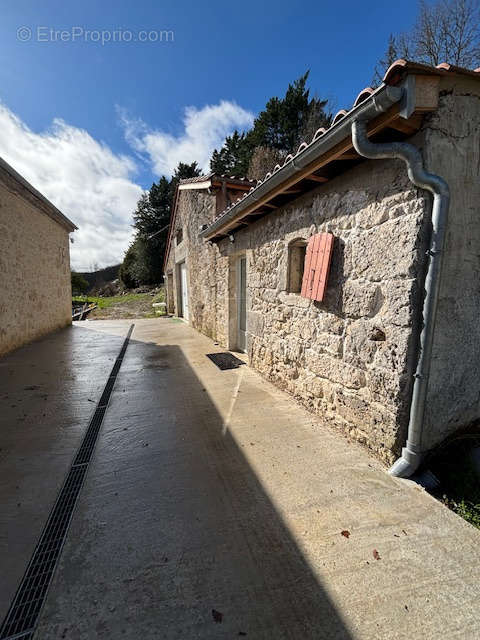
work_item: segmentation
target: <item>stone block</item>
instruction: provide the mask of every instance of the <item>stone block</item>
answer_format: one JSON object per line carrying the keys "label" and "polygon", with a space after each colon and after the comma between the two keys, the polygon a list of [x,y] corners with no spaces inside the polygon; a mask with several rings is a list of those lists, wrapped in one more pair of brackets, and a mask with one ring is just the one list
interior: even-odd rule
{"label": "stone block", "polygon": [[377,349],[377,345],[376,341],[372,340],[372,330],[375,328],[371,320],[359,320],[348,324],[345,332],[343,356],[344,361],[360,369],[366,369],[372,362],[375,356]]}
{"label": "stone block", "polygon": [[308,369],[321,377],[336,383],[344,385],[346,388],[359,389],[365,386],[366,382],[365,373],[349,364],[344,362],[325,353],[319,353],[309,348],[305,353],[306,357],[306,365]]}
{"label": "stone block", "polygon": [[377,284],[362,280],[348,280],[344,285],[342,291],[342,309],[345,315],[353,318],[372,317],[381,311],[383,305],[384,299],[381,286]]}
{"label": "stone block", "polygon": [[248,332],[259,337],[263,337],[264,321],[264,316],[258,312],[249,311],[247,314],[247,322]]}
{"label": "stone block", "polygon": [[416,276],[417,245],[420,221],[418,214],[411,214],[387,222],[366,232],[353,236],[351,240],[352,248],[353,273],[356,277],[367,279],[373,282],[378,282],[386,279],[403,278],[411,278]]}

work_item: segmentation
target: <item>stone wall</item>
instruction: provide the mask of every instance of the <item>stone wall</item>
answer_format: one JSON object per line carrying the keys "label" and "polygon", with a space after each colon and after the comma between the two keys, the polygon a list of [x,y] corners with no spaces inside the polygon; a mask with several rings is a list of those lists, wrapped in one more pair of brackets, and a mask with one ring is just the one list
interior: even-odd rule
{"label": "stone wall", "polygon": [[[201,225],[212,221],[216,212],[216,196],[205,190],[185,190],[178,193],[177,211],[173,231],[171,248],[166,265],[168,286],[170,276],[173,287],[173,292],[168,288],[167,295],[173,303],[173,312],[178,315],[179,311],[179,277],[178,266],[181,261],[186,261],[188,283],[190,324],[195,328],[215,340],[226,343],[225,327],[226,323],[228,259],[221,258],[216,245],[204,243],[198,236]],[[175,239],[177,232],[183,228],[183,241],[177,245]]]}
{"label": "stone wall", "polygon": [[[247,349],[251,366],[331,424],[368,445],[384,461],[391,464],[405,443],[413,377],[417,356],[431,206],[431,196],[414,188],[408,179],[405,165],[398,161],[368,161],[236,233],[234,242],[205,243],[197,237],[200,224],[210,221],[214,210],[213,196],[187,192],[181,208],[188,231],[187,256],[191,285],[191,324],[227,348],[236,349],[236,263],[240,255],[247,256]],[[443,79],[439,110],[425,118],[423,129],[410,141],[422,149],[427,168],[449,181],[452,197],[430,386],[426,406],[424,448],[431,448],[464,424],[480,417],[480,386],[478,382],[480,273],[480,121],[480,99],[477,81]],[[312,302],[288,291],[288,246],[323,230],[335,235],[332,267],[324,302]]]}
{"label": "stone wall", "polygon": [[439,443],[448,435],[480,417],[480,387],[479,378],[480,346],[480,90],[478,81],[458,77],[455,81],[449,78],[442,80],[439,109],[426,119],[424,126],[426,140],[425,155],[428,168],[445,178],[450,187],[451,201],[434,346],[430,384],[427,399],[426,421],[423,446],[428,449]]}
{"label": "stone wall", "polygon": [[69,235],[67,230],[41,210],[25,199],[17,192],[0,181],[0,355],[53,330],[71,323],[71,297],[69,247]]}
{"label": "stone wall", "polygon": [[[387,462],[391,462],[404,442],[412,377],[412,354],[416,343],[415,316],[419,294],[417,277],[422,273],[425,244],[424,222],[425,200],[409,183],[403,164],[399,162],[378,162],[373,171],[371,163],[366,163],[236,233],[234,242],[206,243],[198,237],[200,226],[214,218],[215,197],[204,191],[181,191],[174,234],[182,225],[184,241],[170,252],[168,270],[177,278],[174,262],[186,259],[189,280],[191,325],[229,349],[236,349],[236,263],[239,256],[247,255],[247,349],[251,365],[310,409],[371,447]],[[320,231],[331,231],[335,237],[332,265],[325,302],[317,303],[288,292],[288,247],[293,242],[307,238]]]}
{"label": "stone wall", "polygon": [[[422,268],[424,248],[423,217],[426,202],[409,183],[403,166],[396,162],[382,162],[373,167],[366,164],[332,181],[327,185],[268,216],[235,235],[235,243],[220,242],[220,252],[234,260],[241,252],[247,255],[248,352],[251,364],[274,383],[289,392],[310,409],[374,449],[386,462],[391,462],[403,441],[408,420],[407,415],[412,377],[410,356],[415,341],[414,302],[418,296],[417,277]],[[321,304],[287,292],[288,262],[288,244],[321,231],[331,231],[335,237],[331,271],[325,300]]]}

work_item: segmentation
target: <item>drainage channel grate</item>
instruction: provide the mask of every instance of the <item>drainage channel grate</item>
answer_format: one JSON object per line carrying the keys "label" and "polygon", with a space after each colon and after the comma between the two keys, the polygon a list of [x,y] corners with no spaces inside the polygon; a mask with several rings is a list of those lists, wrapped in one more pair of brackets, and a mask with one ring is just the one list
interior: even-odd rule
{"label": "drainage channel grate", "polygon": [[132,323],[128,332],[119,355],[114,365],[99,402],[76,455],[48,519],[11,606],[0,629],[0,640],[28,640],[33,637],[35,626],[63,546],[76,502],[81,489],[103,420],[112,390],[134,327]]}
{"label": "drainage channel grate", "polygon": [[220,352],[222,353],[205,354],[219,369],[224,370],[234,369],[246,363],[236,357],[232,354],[228,352]]}

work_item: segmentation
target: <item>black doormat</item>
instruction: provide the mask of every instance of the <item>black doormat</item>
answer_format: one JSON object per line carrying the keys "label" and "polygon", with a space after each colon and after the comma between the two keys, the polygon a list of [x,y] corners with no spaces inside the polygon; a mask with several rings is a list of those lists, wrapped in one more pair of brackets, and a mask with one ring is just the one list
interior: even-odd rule
{"label": "black doormat", "polygon": [[241,365],[243,365],[246,363],[236,357],[232,354],[228,352],[218,353],[206,354],[209,359],[221,370],[226,370],[238,368]]}

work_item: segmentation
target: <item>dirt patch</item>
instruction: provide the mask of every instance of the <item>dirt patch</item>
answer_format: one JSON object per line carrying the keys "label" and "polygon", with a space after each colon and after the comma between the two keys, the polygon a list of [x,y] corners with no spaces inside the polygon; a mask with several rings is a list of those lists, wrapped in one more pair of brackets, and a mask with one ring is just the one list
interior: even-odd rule
{"label": "dirt patch", "polygon": [[123,301],[121,300],[103,308],[97,308],[89,315],[89,320],[120,319],[150,318],[155,317],[155,314],[152,305],[153,296],[146,294],[137,294],[134,298],[130,298]]}
{"label": "dirt patch", "polygon": [[140,291],[136,290],[122,293],[121,295],[111,296],[91,296],[85,297],[81,296],[73,298],[73,304],[83,306],[86,302],[90,305],[97,305],[97,308],[89,314],[88,319],[93,320],[118,319],[152,318],[160,316],[156,311],[162,307],[152,307],[153,303],[163,302],[165,298],[165,293],[163,288],[157,287],[147,291]]}

